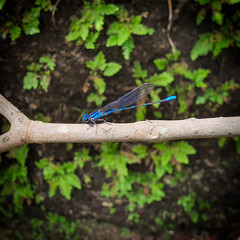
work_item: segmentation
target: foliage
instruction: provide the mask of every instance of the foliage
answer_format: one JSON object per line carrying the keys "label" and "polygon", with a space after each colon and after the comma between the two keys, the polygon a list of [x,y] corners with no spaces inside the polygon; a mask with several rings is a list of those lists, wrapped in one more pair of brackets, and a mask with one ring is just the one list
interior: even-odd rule
{"label": "foliage", "polygon": [[122,66],[114,62],[108,62],[107,64],[106,59],[104,54],[101,50],[92,61],[87,61],[87,66],[90,70],[90,74],[91,74],[89,78],[90,79],[94,82],[94,86],[98,93],[92,93],[88,96],[87,101],[91,103],[91,102],[95,102],[99,107],[105,99],[105,97],[101,95],[104,93],[106,88],[106,84],[104,79],[103,76],[108,77],[113,76],[118,72],[119,72],[122,67]]}
{"label": "foliage", "polygon": [[[164,190],[163,192],[164,184],[159,180],[166,174],[173,174],[174,168],[172,165],[175,160],[175,167],[178,164],[188,164],[188,155],[195,154],[196,150],[186,142],[182,141],[169,144],[163,144],[161,143],[153,145],[156,150],[149,154],[146,146],[141,145],[137,145],[131,150],[136,154],[126,153],[118,150],[118,143],[102,143],[102,151],[100,160],[97,166],[101,166],[105,169],[107,178],[112,178],[111,184],[104,184],[102,188],[102,195],[106,197],[111,197],[116,196],[120,198],[125,197],[129,200],[129,206],[128,210],[132,213],[137,206],[142,206],[145,204],[149,204],[155,201],[160,201],[165,195]],[[127,165],[138,163],[142,160],[151,158],[155,166],[155,171],[143,173],[130,171]],[[135,221],[140,221],[136,214],[131,214],[128,220]],[[115,158],[115,162],[111,160]]]}
{"label": "foliage", "polygon": [[[20,37],[22,33],[22,31],[27,35],[32,35],[36,34],[40,32],[39,25],[40,22],[39,19],[41,12],[44,11],[46,12],[55,10],[55,8],[52,4],[50,0],[35,0],[34,4],[31,8],[27,7],[26,8],[27,4],[18,4],[17,7],[13,5],[12,9],[2,13],[4,17],[4,21],[5,21],[0,27],[0,33],[4,39],[5,38],[6,38],[9,33],[12,41],[14,41]],[[5,0],[1,0],[0,3],[0,10],[4,11]],[[11,13],[14,12],[14,14]]]}
{"label": "foliage", "polygon": [[[34,192],[28,179],[28,170],[26,166],[26,161],[29,150],[28,145],[24,145],[20,147],[10,150],[8,154],[7,153],[7,158],[12,159],[14,163],[5,168],[0,168],[0,187],[1,185],[0,200],[1,205],[0,208],[0,212],[7,217],[11,218],[13,215],[13,213],[21,214],[23,211],[23,202],[26,201],[30,205],[31,200],[34,196]],[[12,197],[13,205],[7,201],[8,196]]]}
{"label": "foliage", "polygon": [[[197,105],[204,104],[208,101],[212,103],[217,103],[215,104],[222,105],[225,101],[226,103],[228,96],[229,98],[229,90],[233,90],[238,89],[240,88],[240,85],[231,80],[232,81],[227,81],[221,85],[221,87],[215,89],[211,88],[206,89],[206,90],[202,96],[198,96],[196,100],[196,103]],[[211,111],[216,111],[217,106],[213,107],[211,103],[210,108],[213,110]]]}
{"label": "foliage", "polygon": [[57,187],[58,188],[60,189],[60,193],[67,199],[71,199],[71,194],[73,187],[80,189],[82,188],[78,177],[74,172],[76,169],[77,165],[70,162],[68,162],[63,164],[55,163],[57,164],[52,163],[46,158],[42,158],[41,160],[35,163],[38,168],[43,170],[43,174],[44,178],[48,183],[50,188],[49,192],[49,196],[52,197],[55,195]]}
{"label": "foliage", "polygon": [[24,77],[23,84],[23,88],[27,90],[36,89],[37,89],[39,85],[41,86],[43,90],[47,91],[50,83],[51,78],[50,73],[54,70],[55,66],[55,62],[54,58],[49,56],[50,55],[45,55],[40,58],[38,63],[34,62],[31,63],[27,68],[28,70],[26,76]]}
{"label": "foliage", "polygon": [[[204,33],[199,36],[199,38],[191,52],[191,59],[196,60],[200,56],[204,56],[211,52],[212,52],[214,57],[218,56],[224,48],[228,48],[234,44],[238,47],[240,47],[240,32],[239,30],[240,26],[239,22],[240,18],[240,12],[235,6],[240,3],[240,0],[231,1],[233,0],[217,1],[211,1],[209,0],[205,1],[201,0],[196,0],[202,7],[197,16],[197,23],[198,25],[202,23],[211,10],[211,20],[219,26],[221,26],[220,28],[218,27],[212,32]],[[228,13],[231,8],[231,14],[229,17]]]}
{"label": "foliage", "polygon": [[200,221],[207,221],[207,217],[206,213],[211,207],[211,205],[207,202],[203,201],[203,199],[201,198],[197,198],[195,191],[185,196],[182,196],[177,202],[177,204],[182,206],[183,207],[185,212],[189,215],[193,223],[196,223]]}
{"label": "foliage", "polygon": [[91,5],[89,1],[84,1],[84,8],[82,11],[82,18],[80,19],[74,19],[71,24],[68,35],[66,36],[66,40],[69,41],[76,41],[76,44],[79,45],[85,43],[86,50],[87,49],[95,49],[95,43],[99,37],[100,33],[103,29],[105,15],[112,15],[116,12],[118,11],[118,7],[116,5],[112,4],[105,4],[104,1],[95,0]]}
{"label": "foliage", "polygon": [[42,113],[38,113],[38,114],[34,116],[35,120],[41,121],[47,123],[48,123],[52,120],[50,119],[52,118],[44,116]]}
{"label": "foliage", "polygon": [[66,41],[76,41],[77,45],[85,44],[85,49],[94,49],[96,48],[95,44],[100,34],[104,28],[104,24],[105,16],[110,15],[114,15],[119,20],[112,22],[107,31],[108,38],[106,43],[106,47],[121,46],[123,54],[124,59],[129,60],[134,47],[133,35],[152,35],[154,31],[153,29],[147,27],[141,23],[142,19],[141,16],[130,16],[127,10],[122,6],[118,6],[114,4],[107,4],[102,0],[95,0],[92,4],[86,0],[84,3],[84,8],[81,13],[82,17],[79,19],[73,19],[69,31],[68,35],[66,37]]}
{"label": "foliage", "polygon": [[76,235],[76,232],[81,223],[81,221],[80,220],[72,221],[63,216],[59,216],[58,214],[50,213],[49,213],[47,218],[48,220],[48,229],[51,231],[55,231],[53,230],[57,229],[57,232],[66,237],[64,239],[68,240],[72,239],[76,240],[79,239],[79,235]]}
{"label": "foliage", "polygon": [[139,35],[151,35],[154,33],[154,29],[148,27],[142,24],[141,23],[142,19],[141,16],[129,16],[129,14],[127,10],[122,6],[121,6],[116,14],[118,19],[118,21],[113,22],[110,26],[106,34],[110,36],[107,40],[106,46],[109,47],[116,46],[120,46],[122,47],[123,55],[124,59],[129,60],[134,47],[135,47],[132,34]]}
{"label": "foliage", "polygon": [[[188,108],[188,100],[187,102],[188,93],[192,91],[197,88],[205,89],[207,85],[204,81],[210,73],[210,70],[201,68],[191,71],[185,63],[177,62],[180,56],[180,52],[177,50],[173,51],[173,52],[166,54],[166,58],[158,58],[153,61],[154,64],[161,73],[155,73],[149,77],[147,70],[143,70],[140,64],[136,62],[133,69],[133,75],[136,79],[137,84],[141,84],[143,82],[150,82],[159,87],[165,88],[169,95],[177,95],[177,100],[180,106],[178,113],[180,114],[185,112]],[[150,94],[153,102],[160,100],[159,95],[161,93],[161,89],[156,89]],[[137,111],[137,120],[143,120],[145,116],[145,112],[143,112],[143,109],[139,108]],[[174,87],[171,86],[177,76],[183,77],[191,82],[182,80],[178,86],[176,83]],[[162,114],[155,110],[154,115],[161,118]],[[154,107],[158,107],[160,105],[155,103]]]}

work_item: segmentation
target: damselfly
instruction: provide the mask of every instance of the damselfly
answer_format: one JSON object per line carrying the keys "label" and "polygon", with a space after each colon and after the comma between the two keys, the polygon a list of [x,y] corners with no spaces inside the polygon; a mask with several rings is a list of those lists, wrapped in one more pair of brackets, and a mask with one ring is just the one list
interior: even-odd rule
{"label": "damselfly", "polygon": [[176,96],[171,96],[161,100],[153,102],[136,105],[135,104],[142,99],[154,89],[154,85],[150,83],[145,83],[131,91],[113,102],[108,104],[101,109],[99,109],[95,111],[90,114],[85,114],[83,117],[83,121],[87,123],[87,122],[91,122],[95,124],[96,124],[96,121],[106,121],[103,119],[100,118],[111,113],[124,110],[136,108],[141,106],[145,106],[154,104],[168,101],[176,99]]}

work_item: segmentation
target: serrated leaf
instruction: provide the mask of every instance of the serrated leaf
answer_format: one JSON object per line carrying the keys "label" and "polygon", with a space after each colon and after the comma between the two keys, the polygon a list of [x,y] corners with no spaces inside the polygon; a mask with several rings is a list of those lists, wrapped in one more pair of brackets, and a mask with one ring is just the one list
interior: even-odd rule
{"label": "serrated leaf", "polygon": [[113,35],[109,36],[109,38],[107,40],[106,46],[108,47],[117,46],[118,44],[118,35]]}
{"label": "serrated leaf", "polygon": [[228,48],[230,45],[232,40],[230,39],[232,38],[229,38],[222,36],[222,38],[218,40],[215,44],[214,48],[213,53],[214,56],[218,56],[222,51],[224,48]]}
{"label": "serrated leaf", "polygon": [[212,33],[204,33],[206,34],[201,34],[199,37],[199,39],[195,44],[192,50],[191,51],[191,60],[195,60],[200,56],[204,56],[208,54],[209,52],[213,50],[213,42]]}
{"label": "serrated leaf", "polygon": [[106,64],[106,68],[104,70],[103,75],[106,76],[112,76],[116,74],[122,67],[120,64],[114,62],[110,62]]}
{"label": "serrated leaf", "polygon": [[20,37],[21,33],[21,28],[17,26],[13,26],[15,27],[11,28],[10,33],[11,40],[14,41],[18,38]]}
{"label": "serrated leaf", "polygon": [[188,156],[184,153],[182,152],[178,152],[174,153],[174,155],[177,161],[184,164],[188,164],[189,162]]}
{"label": "serrated leaf", "polygon": [[29,151],[29,147],[26,145],[24,145],[20,147],[14,149],[15,155],[17,160],[21,166],[24,166],[26,161],[27,156]]}
{"label": "serrated leaf", "polygon": [[107,4],[105,5],[106,4],[102,5],[103,7],[101,8],[101,12],[106,15],[111,15],[118,11],[119,9],[119,7],[114,4]]}
{"label": "serrated leaf", "polygon": [[40,86],[41,86],[43,90],[47,91],[48,89],[48,87],[50,83],[50,77],[45,75],[43,75],[40,80]]}
{"label": "serrated leaf", "polygon": [[197,25],[200,25],[205,18],[206,14],[206,11],[204,7],[198,14],[196,20]]}
{"label": "serrated leaf", "polygon": [[168,64],[168,60],[164,58],[159,58],[161,59],[156,59],[155,58],[154,63],[158,69],[159,70],[161,70],[159,71],[165,70]]}
{"label": "serrated leaf", "polygon": [[86,40],[86,41],[85,45],[86,49],[95,49],[95,43],[97,40],[100,34],[99,32],[91,32],[88,36]]}
{"label": "serrated leaf", "polygon": [[133,39],[131,37],[122,45],[123,55],[123,56],[125,60],[129,60],[130,58],[130,54],[131,56],[132,51],[134,48],[135,47]]}
{"label": "serrated leaf", "polygon": [[203,88],[207,87],[206,86],[206,84],[202,81],[209,75],[210,71],[209,69],[204,69],[200,68],[198,69],[193,71],[193,79],[191,80],[195,81],[196,87]]}
{"label": "serrated leaf", "polygon": [[97,106],[103,105],[102,104],[105,99],[105,97],[103,96],[101,96],[95,93],[91,93],[87,98],[87,102],[91,103],[94,102],[95,102]]}
{"label": "serrated leaf", "polygon": [[95,28],[97,31],[101,31],[104,24],[104,16],[98,15],[97,19],[95,21],[94,26],[95,24]]}
{"label": "serrated leaf", "polygon": [[133,77],[136,78],[140,79],[144,79],[148,77],[148,72],[147,70],[143,70],[140,64],[136,62],[134,64],[133,73]]}
{"label": "serrated leaf", "polygon": [[149,78],[148,79],[147,81],[152,83],[157,86],[167,87],[168,85],[174,81],[174,77],[172,73],[168,72],[164,72],[160,74],[156,74],[156,73]]}
{"label": "serrated leaf", "polygon": [[182,152],[184,152],[186,154],[191,155],[196,154],[196,151],[194,147],[187,142],[185,141],[181,141],[177,143],[180,147]]}
{"label": "serrated leaf", "polygon": [[138,155],[139,158],[144,158],[146,157],[148,153],[147,152],[147,146],[139,144],[140,145],[137,145],[132,148],[132,152]]}
{"label": "serrated leaf", "polygon": [[224,16],[221,12],[217,11],[214,11],[212,15],[212,21],[220,25],[224,24],[223,23]]}
{"label": "serrated leaf", "polygon": [[97,90],[100,95],[101,95],[105,92],[106,86],[106,84],[103,78],[95,78],[94,81],[94,86],[96,90]]}
{"label": "serrated leaf", "polygon": [[169,61],[177,61],[178,60],[181,53],[179,50],[176,49],[170,53],[167,53],[166,56]]}
{"label": "serrated leaf", "polygon": [[26,35],[33,35],[40,32],[39,27],[38,29],[39,22],[38,17],[39,19],[41,8],[39,7],[37,8],[33,8],[29,11],[27,11],[25,12],[22,20],[23,24],[23,28]]}
{"label": "serrated leaf", "polygon": [[23,88],[27,90],[31,90],[33,87],[33,89],[37,89],[39,83],[38,76],[39,78],[38,74],[31,72],[27,72],[27,74],[24,78],[23,84]]}
{"label": "serrated leaf", "polygon": [[169,151],[165,151],[162,153],[161,160],[162,166],[166,166],[170,161],[172,157],[172,153]]}

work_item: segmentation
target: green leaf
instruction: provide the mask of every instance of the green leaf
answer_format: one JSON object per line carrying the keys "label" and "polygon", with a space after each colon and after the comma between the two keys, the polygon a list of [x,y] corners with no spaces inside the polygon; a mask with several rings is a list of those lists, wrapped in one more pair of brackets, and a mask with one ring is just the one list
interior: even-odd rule
{"label": "green leaf", "polygon": [[87,67],[93,70],[101,69],[99,70],[103,71],[106,67],[106,61],[105,56],[102,51],[100,51],[93,61],[87,61]]}
{"label": "green leaf", "polygon": [[199,37],[199,39],[195,44],[192,50],[191,51],[191,59],[192,61],[196,60],[199,56],[204,56],[208,54],[209,52],[213,50],[213,38],[212,33],[204,33],[206,34],[201,34]]}
{"label": "green leaf", "polygon": [[26,159],[29,151],[29,147],[26,145],[24,145],[20,147],[14,149],[16,158],[20,165],[23,166],[25,165]]}
{"label": "green leaf", "polygon": [[109,36],[109,38],[107,40],[106,46],[108,47],[117,46],[118,44],[118,35],[113,35]]}
{"label": "green leaf", "polygon": [[130,56],[135,46],[134,43],[133,39],[130,37],[127,41],[123,43],[122,48],[123,52],[123,56],[125,60],[129,60],[130,58]]}
{"label": "green leaf", "polygon": [[95,102],[97,106],[103,105],[102,104],[105,99],[105,97],[103,96],[101,96],[95,93],[91,93],[87,98],[87,102],[91,103],[94,102]]}
{"label": "green leaf", "polygon": [[190,216],[193,223],[197,223],[199,220],[199,213],[196,211],[194,211],[190,213]]}
{"label": "green leaf", "polygon": [[102,13],[106,15],[111,15],[115,13],[119,10],[119,7],[114,4],[106,4],[106,5],[104,4],[101,10]]}
{"label": "green leaf", "polygon": [[38,17],[39,19],[41,8],[39,7],[37,8],[33,8],[29,11],[27,11],[25,12],[22,20],[23,24],[23,28],[26,35],[33,35],[40,32],[39,27],[38,29],[39,22]]}
{"label": "green leaf", "polygon": [[162,153],[161,160],[162,166],[164,166],[168,165],[169,161],[170,162],[172,158],[172,152],[170,151],[165,151]]}
{"label": "green leaf", "polygon": [[177,61],[178,60],[181,53],[179,50],[176,49],[171,51],[173,52],[171,53],[166,54],[167,59],[170,61]]}
{"label": "green leaf", "polygon": [[104,24],[104,16],[98,15],[97,20],[96,18],[94,25],[95,23],[95,28],[97,31],[101,31]]}
{"label": "green leaf", "polygon": [[206,10],[204,7],[198,14],[196,20],[197,25],[200,25],[205,18],[206,16]]}
{"label": "green leaf", "polygon": [[141,66],[138,62],[135,62],[134,64],[133,73],[133,77],[139,79],[146,79],[148,76],[148,72],[147,70],[143,70]]}
{"label": "green leaf", "polygon": [[178,152],[174,153],[174,155],[177,161],[184,164],[188,164],[189,162],[188,156],[184,153],[182,152]]}
{"label": "green leaf", "polygon": [[97,40],[100,34],[99,32],[94,32],[96,33],[91,32],[88,36],[86,40],[86,41],[85,45],[86,49],[95,49],[95,43]]}
{"label": "green leaf", "polygon": [[223,24],[224,16],[221,12],[217,11],[214,11],[212,15],[212,21],[220,25],[222,25]]}
{"label": "green leaf", "polygon": [[138,107],[136,113],[136,117],[137,121],[143,121],[145,118],[147,111],[146,107]]}
{"label": "green leaf", "polygon": [[168,60],[164,58],[159,58],[161,59],[156,59],[155,58],[154,63],[158,69],[159,70],[161,70],[159,71],[165,70],[168,64]]}
{"label": "green leaf", "polygon": [[122,67],[120,64],[114,62],[110,62],[106,64],[106,68],[104,70],[103,75],[106,76],[112,76],[116,74],[118,72],[119,72]]}
{"label": "green leaf", "polygon": [[232,41],[231,38],[229,38],[224,36],[223,35],[221,39],[218,39],[218,40],[215,44],[214,48],[213,53],[214,56],[218,56],[222,51],[224,48],[228,48],[230,45]]}
{"label": "green leaf", "polygon": [[201,5],[205,5],[211,2],[211,0],[194,0],[196,1]]}
{"label": "green leaf", "polygon": [[203,88],[207,87],[206,86],[206,84],[202,81],[209,75],[210,71],[209,69],[204,69],[200,68],[198,69],[193,71],[193,79],[191,80],[195,81],[196,87]]}
{"label": "green leaf", "polygon": [[0,9],[1,11],[4,5],[6,0],[0,0]]}
{"label": "green leaf", "polygon": [[97,90],[100,95],[101,95],[105,92],[106,86],[106,84],[103,78],[98,78],[100,77],[94,79],[94,86],[96,90]]}
{"label": "green leaf", "polygon": [[43,90],[47,91],[48,89],[48,87],[50,83],[50,77],[45,75],[43,75],[40,79],[40,86],[41,86]]}
{"label": "green leaf", "polygon": [[27,90],[31,90],[32,88],[35,89],[38,87],[39,82],[38,77],[39,77],[38,74],[31,72],[27,72],[27,75],[24,77],[23,88]]}
{"label": "green leaf", "polygon": [[74,155],[74,163],[75,165],[81,167],[79,168],[83,168],[86,162],[90,160],[91,160],[91,156],[89,156],[89,150],[85,148],[83,148],[81,152],[75,152]]}
{"label": "green leaf", "polygon": [[169,85],[174,81],[174,77],[172,73],[166,71],[160,74],[156,74],[156,73],[150,77],[149,77],[147,81],[152,83],[157,86],[167,87]]}
{"label": "green leaf", "polygon": [[21,28],[17,26],[13,26],[15,27],[11,28],[10,33],[11,40],[14,41],[18,38],[20,37],[21,33]]}
{"label": "green leaf", "polygon": [[146,157],[148,153],[147,150],[147,146],[139,144],[140,145],[136,145],[132,148],[132,152],[136,154],[137,154],[138,157],[142,159]]}

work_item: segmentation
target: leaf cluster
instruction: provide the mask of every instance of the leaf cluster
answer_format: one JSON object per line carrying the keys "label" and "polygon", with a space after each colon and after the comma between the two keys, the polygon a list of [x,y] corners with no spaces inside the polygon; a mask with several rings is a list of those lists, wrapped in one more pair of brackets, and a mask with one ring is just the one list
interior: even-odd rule
{"label": "leaf cluster", "polygon": [[97,91],[97,93],[92,93],[88,96],[87,101],[91,103],[91,102],[95,102],[98,106],[101,105],[105,98],[106,97],[102,96],[105,91],[106,87],[106,84],[104,79],[103,76],[108,77],[112,76],[119,72],[122,67],[120,64],[113,62],[108,62],[107,64],[106,59],[104,54],[101,50],[92,61],[87,61],[87,67],[91,70],[90,72],[91,76],[89,77],[93,80],[94,84],[94,87]]}
{"label": "leaf cluster", "polygon": [[[34,192],[28,179],[28,170],[26,166],[26,161],[29,149],[27,145],[22,145],[24,146],[10,150],[8,154],[7,153],[7,158],[11,159],[15,162],[9,166],[5,168],[0,168],[0,184],[1,188],[0,195],[0,212],[5,216],[11,218],[13,215],[13,213],[21,214],[23,210],[23,201],[30,201],[34,196]],[[13,209],[12,204],[5,200],[10,196],[13,201]]]}
{"label": "leaf cluster", "polygon": [[[14,41],[20,37],[22,33],[22,31],[27,35],[32,35],[36,34],[40,32],[39,25],[40,21],[39,20],[40,15],[42,10],[46,12],[48,11],[52,11],[55,9],[50,0],[35,0],[34,4],[35,6],[29,9],[25,7],[27,5],[17,5],[19,6],[18,11],[14,10],[14,12],[17,12],[16,15],[12,15],[7,12],[4,15],[4,19],[6,19],[6,22],[1,26],[0,30],[0,34],[1,34],[3,38],[6,38],[8,34],[9,34],[12,41]],[[5,0],[1,0],[0,3],[0,10],[4,11]],[[20,19],[19,17],[20,14]]]}
{"label": "leaf cluster", "polygon": [[177,204],[182,206],[183,207],[185,212],[189,215],[193,223],[197,223],[200,221],[207,221],[207,215],[206,213],[209,209],[210,211],[211,205],[207,202],[206,202],[201,198],[197,198],[197,196],[195,192],[193,192],[181,197],[177,202]]}
{"label": "leaf cluster", "polygon": [[54,70],[55,66],[55,60],[49,55],[45,55],[47,56],[42,56],[36,64],[36,62],[32,62],[27,68],[28,70],[26,76],[24,77],[23,84],[23,88],[27,90],[36,89],[37,89],[39,85],[41,86],[43,90],[47,91],[51,80],[51,76],[50,75],[53,70]]}
{"label": "leaf cluster", "polygon": [[[234,45],[234,44],[238,47],[240,47],[240,11],[236,9],[237,3],[239,6],[240,0],[229,0],[219,1],[213,0],[215,1],[209,0],[196,0],[202,7],[197,16],[197,25],[201,24],[211,10],[211,20],[219,26],[221,26],[220,28],[218,27],[212,32],[204,33],[200,35],[198,40],[195,44],[191,52],[191,59],[196,60],[200,56],[205,56],[212,51],[214,57],[216,57],[224,50],[222,49],[228,48]],[[228,14],[229,10],[232,13],[230,17]]]}

